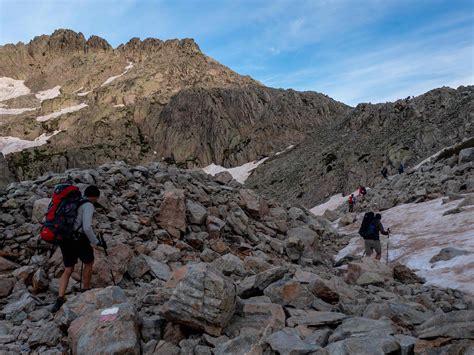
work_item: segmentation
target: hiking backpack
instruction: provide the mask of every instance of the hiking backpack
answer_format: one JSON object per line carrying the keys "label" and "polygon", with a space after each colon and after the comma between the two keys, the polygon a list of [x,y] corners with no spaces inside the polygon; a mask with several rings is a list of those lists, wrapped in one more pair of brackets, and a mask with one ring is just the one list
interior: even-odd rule
{"label": "hiking backpack", "polygon": [[361,226],[359,230],[359,234],[365,239],[369,239],[374,236],[376,231],[375,220],[375,216],[373,212],[368,212],[364,214],[363,220]]}
{"label": "hiking backpack", "polygon": [[45,241],[53,244],[59,241],[69,239],[73,237],[74,229],[74,223],[76,219],[79,206],[88,201],[83,199],[80,191],[78,187],[70,184],[61,184],[55,186],[53,193],[52,198],[47,210],[40,234],[41,239]]}

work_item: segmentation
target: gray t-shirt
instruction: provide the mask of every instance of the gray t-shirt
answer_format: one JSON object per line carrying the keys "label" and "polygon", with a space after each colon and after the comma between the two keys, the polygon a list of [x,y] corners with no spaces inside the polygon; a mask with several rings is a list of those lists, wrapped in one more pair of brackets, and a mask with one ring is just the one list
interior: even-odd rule
{"label": "gray t-shirt", "polygon": [[79,207],[78,212],[74,225],[74,229],[82,232],[86,235],[92,245],[97,245],[99,242],[96,236],[92,227],[92,220],[95,209],[93,204],[90,202],[85,202]]}

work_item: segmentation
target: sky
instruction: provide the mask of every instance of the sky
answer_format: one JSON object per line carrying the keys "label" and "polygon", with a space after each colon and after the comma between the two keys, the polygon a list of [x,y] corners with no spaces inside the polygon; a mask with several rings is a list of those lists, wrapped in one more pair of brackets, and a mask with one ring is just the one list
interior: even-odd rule
{"label": "sky", "polygon": [[169,39],[174,38],[194,38],[203,52],[241,74],[249,75],[268,86],[321,92],[350,105],[366,102],[383,102],[418,95],[437,87],[474,84],[474,0],[286,0],[106,0],[0,0],[0,44],[27,42],[37,35],[51,33],[58,28],[68,28],[82,33],[87,37],[93,34],[103,37],[115,47],[133,37]]}

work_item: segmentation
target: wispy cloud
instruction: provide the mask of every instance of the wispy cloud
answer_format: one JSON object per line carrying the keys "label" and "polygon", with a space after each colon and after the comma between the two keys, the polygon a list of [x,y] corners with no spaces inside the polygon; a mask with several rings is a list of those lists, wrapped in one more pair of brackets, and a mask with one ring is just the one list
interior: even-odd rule
{"label": "wispy cloud", "polygon": [[263,83],[271,86],[323,92],[337,99],[354,105],[362,101],[378,102],[418,94],[435,87],[445,85],[473,84],[474,80],[474,3],[469,0],[423,0],[419,1],[405,0],[318,0],[210,0],[204,1],[182,0],[0,0],[0,43],[27,41],[36,35],[50,33],[56,28],[65,27],[80,31],[86,35],[99,34],[116,46],[135,36],[143,38],[147,37],[170,38],[194,37],[205,52],[240,73],[251,75]]}

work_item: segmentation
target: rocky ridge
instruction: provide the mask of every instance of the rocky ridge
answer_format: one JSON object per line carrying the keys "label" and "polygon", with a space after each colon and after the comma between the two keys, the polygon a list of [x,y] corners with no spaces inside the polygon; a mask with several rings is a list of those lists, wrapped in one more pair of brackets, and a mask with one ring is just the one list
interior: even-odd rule
{"label": "rocky ridge", "polygon": [[442,88],[433,90],[420,96],[383,104],[360,104],[341,118],[315,131],[292,150],[267,161],[256,169],[246,184],[267,196],[310,208],[322,202],[329,197],[339,193],[346,195],[353,191],[361,184],[372,187],[382,180],[380,172],[385,165],[389,170],[389,174],[394,176],[401,161],[408,170],[427,157],[446,147],[474,136],[473,114],[474,94],[474,87],[470,86],[456,89]]}
{"label": "rocky ridge", "polygon": [[[93,352],[143,354],[339,354],[397,354],[467,353],[473,346],[474,306],[472,296],[453,290],[424,285],[423,281],[402,265],[387,265],[368,259],[349,262],[344,268],[333,269],[331,256],[346,243],[324,218],[312,216],[307,210],[279,204],[263,197],[233,181],[225,185],[222,177],[213,178],[199,171],[181,170],[155,163],[144,166],[131,166],[118,162],[103,165],[97,169],[71,170],[63,174],[47,174],[34,180],[12,183],[0,196],[0,231],[4,237],[0,260],[1,284],[0,349],[7,353],[60,353],[87,354]],[[88,184],[97,184],[103,192],[95,218],[95,229],[103,231],[109,245],[109,259],[97,251],[92,290],[82,293],[71,292],[62,310],[53,316],[47,310],[54,299],[61,268],[61,255],[49,245],[37,243],[36,235],[53,186],[67,178],[83,188]],[[112,287],[111,271],[118,284]],[[79,279],[79,266],[73,277]]]}
{"label": "rocky ridge", "polygon": [[[69,30],[57,30],[51,35],[37,37],[27,44],[6,45],[0,47],[0,76],[24,81],[28,93],[1,102],[0,135],[32,140],[44,133],[60,132],[49,139],[48,144],[8,155],[9,166],[19,180],[37,176],[49,171],[61,172],[74,167],[88,168],[119,159],[135,165],[164,158],[185,167],[202,166],[214,163],[229,167],[247,162],[283,149],[302,140],[308,131],[345,112],[349,107],[321,94],[311,92],[305,93],[267,88],[247,76],[241,76],[202,53],[197,44],[191,39],[162,41],[157,39],[132,39],[114,50],[104,39],[94,36],[86,40],[82,34]],[[13,110],[27,108],[25,112],[12,114]],[[60,115],[61,110],[76,108]],[[52,94],[56,87],[59,91],[57,96]]]}

